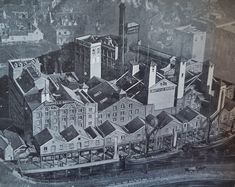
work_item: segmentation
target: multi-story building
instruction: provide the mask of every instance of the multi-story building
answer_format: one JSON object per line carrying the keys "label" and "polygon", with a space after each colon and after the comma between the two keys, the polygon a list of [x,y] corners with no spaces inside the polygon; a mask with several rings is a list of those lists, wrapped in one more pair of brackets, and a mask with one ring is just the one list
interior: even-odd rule
{"label": "multi-story building", "polygon": [[127,96],[126,92],[119,88],[114,84],[105,80],[92,88],[88,90],[88,93],[92,98],[98,105],[98,112],[99,110],[98,119],[98,124],[102,124],[104,121],[108,120],[111,122],[116,123],[122,126],[126,124],[133,119],[138,116],[142,118],[144,118],[149,114],[153,113],[154,109],[154,105],[144,105],[135,99],[131,98]]}
{"label": "multi-story building", "polygon": [[81,82],[85,82],[87,81],[94,76],[96,76],[99,78],[103,78],[107,80],[110,80],[114,78],[117,73],[117,71],[118,47],[117,42],[115,36],[110,35],[106,36],[102,36],[86,35],[88,36],[83,36],[75,39],[75,72]]}
{"label": "multi-story building", "polygon": [[176,28],[175,33],[176,33],[175,40],[175,47],[176,51],[175,52],[176,56],[182,56],[188,59],[190,59],[194,60],[198,62],[202,62],[205,61],[205,55],[206,39],[207,35],[206,30],[200,29],[193,25],[186,25],[188,26],[184,26]]}
{"label": "multi-story building", "polygon": [[42,74],[40,70],[40,63],[35,59],[18,59],[9,61],[9,111],[10,117],[15,121],[16,125],[25,131],[25,134],[34,135],[46,128],[61,132],[70,125],[73,125],[78,128],[81,127],[85,128],[89,126],[96,126],[97,109],[97,105],[85,92],[85,86],[79,86],[78,79],[74,73],[67,73],[47,75]]}
{"label": "multi-story building", "polygon": [[212,59],[215,64],[215,77],[224,80],[222,81],[231,82],[229,83],[235,84],[235,78],[234,73],[227,73],[230,72],[232,68],[233,69],[235,68],[234,64],[234,50],[233,50],[235,46],[235,21],[234,21],[220,25],[217,26],[215,33],[214,49],[213,52]]}

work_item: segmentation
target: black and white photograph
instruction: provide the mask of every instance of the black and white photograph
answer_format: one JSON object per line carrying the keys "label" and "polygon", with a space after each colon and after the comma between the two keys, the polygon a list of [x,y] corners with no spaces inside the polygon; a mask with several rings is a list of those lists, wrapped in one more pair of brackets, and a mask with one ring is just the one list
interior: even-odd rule
{"label": "black and white photograph", "polygon": [[0,187],[235,187],[235,0],[0,0]]}

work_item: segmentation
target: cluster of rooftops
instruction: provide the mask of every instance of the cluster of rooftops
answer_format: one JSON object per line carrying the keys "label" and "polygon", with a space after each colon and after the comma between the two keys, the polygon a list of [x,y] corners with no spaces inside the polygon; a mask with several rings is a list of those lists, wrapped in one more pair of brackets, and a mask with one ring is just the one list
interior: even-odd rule
{"label": "cluster of rooftops", "polygon": [[[52,139],[68,142],[79,136],[84,137],[88,139],[105,138],[110,135],[115,131],[118,131],[128,135],[135,133],[141,129],[146,127],[147,124],[148,128],[156,128],[161,129],[167,125],[171,122],[174,121],[179,124],[188,123],[199,115],[201,115],[196,111],[188,107],[182,110],[174,116],[164,111],[163,111],[155,117],[153,114],[149,114],[145,119],[138,117],[135,118],[125,125],[121,126],[107,120],[100,125],[94,127],[90,126],[84,129],[81,127],[76,128],[72,125],[68,127],[59,133],[46,128],[34,136],[34,138],[38,145],[42,145],[51,140]],[[154,118],[157,122],[153,125],[152,121]]]}

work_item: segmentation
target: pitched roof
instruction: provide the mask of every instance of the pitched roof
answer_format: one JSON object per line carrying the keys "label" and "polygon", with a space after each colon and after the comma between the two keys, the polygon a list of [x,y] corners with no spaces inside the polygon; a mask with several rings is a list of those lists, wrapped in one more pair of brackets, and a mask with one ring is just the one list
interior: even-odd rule
{"label": "pitched roof", "polygon": [[145,126],[145,121],[142,119],[138,117],[135,118],[127,124],[126,123],[125,127],[128,131],[129,133],[133,133],[135,132],[144,126]]}
{"label": "pitched roof", "polygon": [[26,146],[25,143],[21,137],[17,134],[8,130],[4,130],[3,135],[4,133],[4,135],[8,140],[10,142],[13,149],[14,150],[15,150],[22,146]]}
{"label": "pitched roof", "polygon": [[46,128],[34,136],[34,138],[39,146],[42,146],[43,145],[52,139],[53,137],[49,130],[47,129],[49,128]]}
{"label": "pitched roof", "polygon": [[150,124],[152,120],[156,118],[154,115],[150,114],[148,115],[147,115],[145,119],[147,123],[149,123]]}
{"label": "pitched roof", "polygon": [[163,111],[161,113],[156,116],[156,118],[158,119],[158,123],[160,130],[162,128],[171,122],[173,119],[167,112]]}
{"label": "pitched roof", "polygon": [[98,103],[98,110],[101,111],[105,109],[113,104],[119,100],[119,91],[120,91],[116,86],[106,81],[101,83],[89,90],[88,89],[88,93],[92,99]]}
{"label": "pitched roof", "polygon": [[93,128],[90,126],[85,129],[85,130],[88,135],[93,139],[95,139],[98,135],[97,131]]}
{"label": "pitched roof", "polygon": [[198,113],[194,110],[187,106],[187,107],[182,110],[177,114],[176,115],[175,117],[180,121],[183,122],[189,122],[197,116],[198,116]]}
{"label": "pitched roof", "polygon": [[78,136],[79,135],[77,131],[74,127],[75,126],[71,125],[65,129],[61,132],[60,133],[63,138],[68,142],[72,140]]}
{"label": "pitched roof", "polygon": [[106,121],[97,127],[97,129],[101,134],[104,138],[105,137],[107,136],[116,130],[113,124],[107,120],[108,121]]}

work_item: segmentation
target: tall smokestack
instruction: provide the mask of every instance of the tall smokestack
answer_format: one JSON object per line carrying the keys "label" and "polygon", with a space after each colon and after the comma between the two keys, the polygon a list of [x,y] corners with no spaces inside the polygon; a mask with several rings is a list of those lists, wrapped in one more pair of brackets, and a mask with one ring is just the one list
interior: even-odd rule
{"label": "tall smokestack", "polygon": [[120,3],[119,8],[119,35],[121,39],[121,50],[119,50],[119,59],[121,62],[121,70],[122,72],[124,67],[125,61],[125,54],[124,56],[125,52],[125,11],[126,7],[124,3]]}

